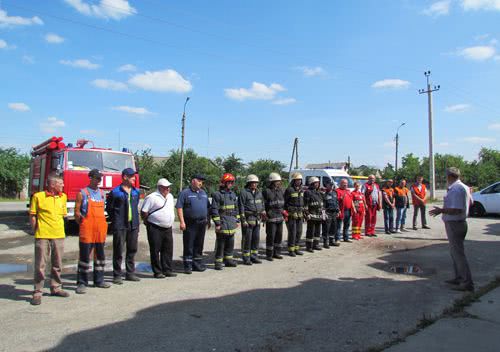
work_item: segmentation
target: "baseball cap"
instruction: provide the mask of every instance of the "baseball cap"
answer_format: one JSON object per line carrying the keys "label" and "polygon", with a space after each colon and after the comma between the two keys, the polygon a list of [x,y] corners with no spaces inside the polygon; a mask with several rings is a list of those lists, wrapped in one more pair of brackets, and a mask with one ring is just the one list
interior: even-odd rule
{"label": "baseball cap", "polygon": [[122,171],[122,176],[132,176],[136,174],[137,174],[137,172],[131,168],[127,168]]}
{"label": "baseball cap", "polygon": [[206,178],[203,174],[199,173],[195,174],[194,174],[191,179],[197,179],[203,181],[207,180],[206,179]]}
{"label": "baseball cap", "polygon": [[170,187],[172,183],[170,182],[165,178],[162,178],[158,180],[157,184],[158,188],[160,186],[166,187]]}
{"label": "baseball cap", "polygon": [[102,178],[103,175],[102,174],[98,169],[93,169],[88,173],[88,177],[91,178]]}

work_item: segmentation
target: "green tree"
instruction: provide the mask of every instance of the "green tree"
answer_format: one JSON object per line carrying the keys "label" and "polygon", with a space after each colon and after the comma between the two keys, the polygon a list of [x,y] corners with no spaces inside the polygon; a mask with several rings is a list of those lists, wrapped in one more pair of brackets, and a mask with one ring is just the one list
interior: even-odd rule
{"label": "green tree", "polygon": [[162,177],[160,173],[159,166],[155,164],[154,159],[151,153],[151,149],[146,149],[134,153],[135,162],[137,167],[139,171],[141,185],[147,186],[151,189],[155,189],[158,179]]}
{"label": "green tree", "polygon": [[7,149],[0,148],[0,196],[12,198],[19,197],[29,173],[29,168],[30,160],[29,156],[22,154],[14,148],[5,148]]}
{"label": "green tree", "polygon": [[268,177],[271,172],[275,172],[279,173],[284,180],[286,185],[288,178],[288,173],[283,171],[285,165],[280,161],[268,159],[260,159],[255,161],[249,162],[247,170],[248,174],[254,174],[258,176],[261,182],[261,186],[267,184]]}
{"label": "green tree", "polygon": [[391,163],[387,163],[386,167],[382,170],[382,178],[385,179],[394,179],[395,175],[395,173],[393,165]]}
{"label": "green tree", "polygon": [[402,168],[398,169],[397,178],[405,178],[410,181],[414,181],[417,175],[421,174],[421,167],[419,158],[413,155],[413,153],[409,153],[402,158]]}
{"label": "green tree", "polygon": [[479,154],[479,159],[473,170],[477,173],[477,178],[475,186],[482,188],[486,187],[486,186],[499,180],[500,170],[500,151],[492,149],[486,148],[482,148]]}
{"label": "green tree", "polygon": [[230,155],[223,159],[222,164],[222,166],[225,172],[234,174],[235,175],[240,175],[244,172],[245,166],[241,158],[237,157],[234,153],[231,153]]}

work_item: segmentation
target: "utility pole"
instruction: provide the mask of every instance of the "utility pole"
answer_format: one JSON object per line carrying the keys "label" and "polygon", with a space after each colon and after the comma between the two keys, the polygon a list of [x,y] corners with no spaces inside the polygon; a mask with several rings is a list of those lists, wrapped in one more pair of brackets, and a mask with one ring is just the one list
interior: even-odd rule
{"label": "utility pole", "polygon": [[398,128],[396,133],[395,140],[396,147],[395,150],[395,172],[397,175],[398,167],[398,157],[399,139],[399,129],[407,123],[403,122]]}
{"label": "utility pole", "polygon": [[180,174],[179,187],[179,191],[182,191],[183,180],[184,158],[184,149],[185,129],[185,124],[186,114],[185,116],[186,105],[188,102],[190,98],[188,97],[187,96],[184,106],[183,114],[182,118],[182,122],[181,143],[181,163]]}
{"label": "utility pole", "polygon": [[289,169],[289,173],[291,172],[294,159],[294,155],[295,157],[295,169],[298,169],[298,138],[295,138],[294,141],[292,152],[291,160]]}
{"label": "utility pole", "polygon": [[429,131],[429,175],[429,180],[431,188],[430,191],[431,195],[431,199],[435,199],[435,168],[433,148],[433,126],[432,103],[432,92],[440,90],[440,85],[434,86],[431,89],[430,79],[431,71],[427,71],[423,73],[426,77],[427,83],[427,89],[419,89],[419,94],[424,94],[425,92],[428,96],[428,109]]}

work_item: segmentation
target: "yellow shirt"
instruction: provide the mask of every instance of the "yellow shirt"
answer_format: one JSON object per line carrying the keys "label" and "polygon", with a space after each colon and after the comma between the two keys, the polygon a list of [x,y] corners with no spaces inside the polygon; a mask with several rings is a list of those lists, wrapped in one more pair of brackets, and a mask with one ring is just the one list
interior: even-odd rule
{"label": "yellow shirt", "polygon": [[36,192],[32,198],[30,208],[30,214],[37,216],[37,225],[36,227],[35,238],[50,239],[54,239],[65,238],[64,218],[67,214],[67,196],[63,193],[60,195],[50,195],[45,192]]}

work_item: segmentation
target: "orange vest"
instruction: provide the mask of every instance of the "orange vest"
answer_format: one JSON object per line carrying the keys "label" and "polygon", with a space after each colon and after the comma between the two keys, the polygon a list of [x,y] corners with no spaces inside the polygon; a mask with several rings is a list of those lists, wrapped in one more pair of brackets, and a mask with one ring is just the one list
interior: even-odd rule
{"label": "orange vest", "polygon": [[426,194],[426,188],[425,184],[422,184],[421,186],[421,190],[419,190],[417,185],[416,184],[412,185],[412,200],[413,204],[421,204],[423,203],[414,196],[416,195],[421,198],[424,199],[423,204],[427,203],[426,202],[425,198]]}
{"label": "orange vest", "polygon": [[92,199],[87,188],[85,190],[87,197],[88,206],[86,216],[81,220],[80,227],[80,233],[79,240],[83,243],[104,243],[106,239],[108,225],[107,224],[105,216],[105,209],[103,192],[101,190],[101,201],[96,201]]}

